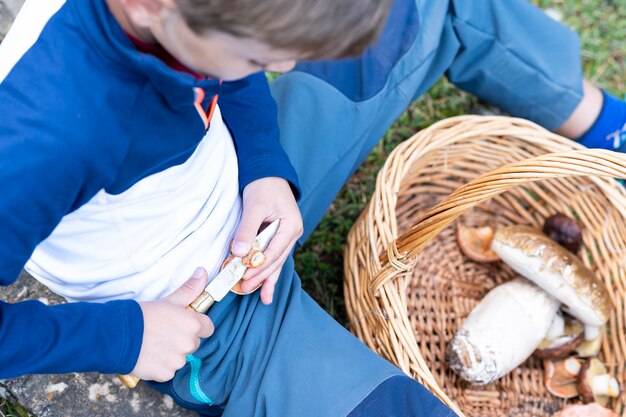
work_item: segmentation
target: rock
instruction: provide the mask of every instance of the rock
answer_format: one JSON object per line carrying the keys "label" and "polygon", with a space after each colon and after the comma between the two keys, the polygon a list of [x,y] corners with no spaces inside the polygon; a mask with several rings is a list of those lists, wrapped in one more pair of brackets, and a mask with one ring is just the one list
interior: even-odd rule
{"label": "rock", "polygon": [[[59,375],[30,375],[12,379],[0,380],[0,397],[14,401],[29,411],[36,417],[106,417],[114,416],[135,417],[197,417],[196,413],[178,407],[170,397],[157,392],[140,383],[138,387],[131,390],[122,385],[116,376],[93,373],[80,374],[74,373]],[[12,302],[16,302],[28,299],[44,299],[50,304],[62,303],[63,299],[50,291],[24,272],[16,283],[7,287],[0,287],[0,299]]]}
{"label": "rock", "polygon": [[16,16],[22,5],[24,1],[25,0],[0,0],[0,4],[2,4],[11,12],[13,16]]}
{"label": "rock", "polygon": [[0,42],[4,38],[10,27],[14,19],[15,15],[8,7],[4,1],[0,0]]}

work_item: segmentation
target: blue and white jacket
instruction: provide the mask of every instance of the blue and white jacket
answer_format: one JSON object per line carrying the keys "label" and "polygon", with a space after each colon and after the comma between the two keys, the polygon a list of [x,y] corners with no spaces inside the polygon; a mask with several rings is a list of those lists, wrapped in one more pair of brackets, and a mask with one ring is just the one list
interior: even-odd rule
{"label": "blue and white jacket", "polygon": [[[239,81],[219,83],[215,80],[198,80],[186,73],[174,71],[155,57],[137,51],[109,12],[103,0],[54,0],[60,6],[47,20],[36,40],[12,67],[0,86],[0,285],[13,283],[37,246],[52,233],[64,216],[76,211],[102,190],[111,195],[120,195],[143,179],[184,163],[192,156],[207,131],[195,104],[199,87],[204,93],[203,108],[207,109],[211,98],[218,92],[220,112],[234,140],[238,163],[239,190],[258,178],[275,176],[287,179],[298,193],[297,176],[278,140],[277,110],[264,75],[259,73]],[[10,304],[0,300],[0,378],[30,373],[55,373],[89,371],[108,373],[128,373],[134,368],[140,349],[143,330],[142,313],[136,301],[124,300],[104,303],[73,303],[49,307],[36,300]]]}

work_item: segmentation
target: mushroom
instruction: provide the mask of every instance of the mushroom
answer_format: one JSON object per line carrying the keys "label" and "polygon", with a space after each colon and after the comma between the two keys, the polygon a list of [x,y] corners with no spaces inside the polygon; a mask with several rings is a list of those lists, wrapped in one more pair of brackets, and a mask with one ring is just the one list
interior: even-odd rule
{"label": "mushroom", "polygon": [[[252,248],[249,253],[242,258],[242,264],[248,268],[256,268],[261,266],[266,261],[266,257],[262,251]],[[241,289],[241,285],[245,279],[241,279],[231,288],[231,292],[240,295],[244,295],[249,294],[257,290],[264,283],[261,282],[254,288],[251,291],[245,292]],[[235,256],[231,254],[230,256],[225,259],[221,267],[223,269]]]}
{"label": "mushroom", "polygon": [[582,231],[580,225],[574,220],[560,213],[558,213],[546,219],[543,228],[543,232],[550,238],[571,252],[576,253],[578,252],[582,243]]}
{"label": "mushroom", "polygon": [[606,405],[610,398],[616,398],[619,394],[619,385],[616,379],[608,374],[607,369],[599,359],[595,358],[591,358],[584,363],[579,374],[578,387],[579,392],[584,403],[596,402],[602,405]]}
{"label": "mushroom", "polygon": [[561,310],[558,310],[553,319],[549,328],[546,338],[552,340],[562,335],[565,331],[565,319]]}
{"label": "mushroom", "polygon": [[584,341],[584,342],[577,346],[575,350],[578,356],[584,358],[595,356],[599,353],[602,343],[602,334],[596,338],[588,341]]}
{"label": "mushroom", "polygon": [[490,248],[494,233],[493,229],[489,226],[479,227],[467,227],[459,225],[457,228],[456,233],[457,242],[463,254],[472,260],[481,263],[486,263],[498,261],[499,258],[494,251]]}
{"label": "mushroom", "polygon": [[551,417],[620,417],[617,413],[611,410],[596,403],[591,403],[586,405],[580,404],[576,404],[570,405],[559,411]]}
{"label": "mushroom", "polygon": [[577,385],[578,375],[581,369],[581,363],[576,357],[568,357],[567,359],[554,361],[550,360],[544,360],[544,381],[547,390],[556,397],[568,399],[577,397],[579,394]]}
{"label": "mushroom", "polygon": [[584,264],[574,255],[536,229],[528,226],[510,226],[498,230],[495,234],[492,243],[492,248],[502,260],[518,273],[536,284],[564,304],[564,310],[582,322],[585,326],[585,340],[592,340],[599,336],[602,327],[608,321],[611,303],[610,296],[606,288]]}
{"label": "mushroom", "polygon": [[254,249],[252,249],[249,253],[242,258],[242,263],[247,267],[251,268],[255,268],[259,267],[265,263],[266,257],[262,251]]}
{"label": "mushroom", "polygon": [[490,291],[471,312],[447,347],[446,354],[450,368],[465,380],[475,384],[488,384],[505,375],[518,366],[528,358],[546,335],[551,322],[559,307],[559,302],[535,285],[524,279],[518,278],[498,286]]}
{"label": "mushroom", "polygon": [[[562,333],[554,335],[549,332],[547,336],[536,349],[532,356],[542,359],[560,359],[567,356],[576,349],[579,345],[583,343],[584,337],[583,338],[584,327],[580,322],[572,318],[568,317],[564,322]],[[559,313],[555,317],[562,317]]]}

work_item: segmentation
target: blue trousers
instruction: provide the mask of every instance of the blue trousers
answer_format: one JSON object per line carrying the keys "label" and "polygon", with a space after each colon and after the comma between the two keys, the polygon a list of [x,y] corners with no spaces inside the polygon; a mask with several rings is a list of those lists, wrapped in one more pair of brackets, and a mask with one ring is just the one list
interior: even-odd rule
{"label": "blue trousers", "polygon": [[[322,217],[337,193],[393,122],[416,99],[445,74],[455,84],[517,116],[528,118],[551,130],[563,124],[583,96],[578,36],[523,0],[396,0],[381,38],[363,55],[353,59],[302,63],[293,71],[278,78],[271,87],[278,104],[283,145],[300,177],[302,195],[299,203],[305,226],[304,241]],[[208,312],[217,329],[170,382],[153,386],[172,395],[178,403],[206,415],[243,416],[414,416],[447,417],[455,414],[414,380],[405,377],[399,369],[379,357],[326,314],[303,290],[290,257],[284,265],[271,306],[261,304],[257,293],[242,297],[230,294]]]}

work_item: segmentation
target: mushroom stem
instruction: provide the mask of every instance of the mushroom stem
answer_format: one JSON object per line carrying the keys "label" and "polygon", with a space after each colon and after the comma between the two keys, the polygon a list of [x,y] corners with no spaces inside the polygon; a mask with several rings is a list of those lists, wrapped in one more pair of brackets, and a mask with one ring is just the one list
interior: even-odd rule
{"label": "mushroom stem", "polygon": [[558,310],[553,319],[551,323],[550,327],[546,336],[546,339],[552,340],[557,338],[565,333],[565,321],[563,316]]}
{"label": "mushroom stem", "polygon": [[577,358],[573,357],[568,357],[564,362],[564,368],[569,375],[570,376],[574,376],[578,375],[581,369],[581,364],[579,360]]}
{"label": "mushroom stem", "polygon": [[585,340],[590,341],[595,339],[599,337],[600,335],[600,327],[596,326],[592,326],[587,324],[585,326],[584,334]]}
{"label": "mushroom stem", "polygon": [[247,267],[252,268],[256,268],[260,266],[265,262],[266,258],[263,252],[262,252],[253,248],[249,253],[242,258],[242,263]]}
{"label": "mushroom stem", "polygon": [[607,396],[615,398],[619,395],[619,385],[616,379],[608,374],[601,375],[597,375],[592,378],[591,384],[591,388],[594,396]]}

